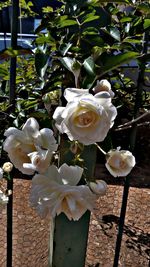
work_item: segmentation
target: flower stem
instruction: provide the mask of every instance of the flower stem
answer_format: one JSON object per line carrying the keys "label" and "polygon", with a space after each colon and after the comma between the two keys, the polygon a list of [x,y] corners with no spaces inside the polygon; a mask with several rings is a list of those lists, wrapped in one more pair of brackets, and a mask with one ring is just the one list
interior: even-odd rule
{"label": "flower stem", "polygon": [[107,154],[96,142],[95,144],[100,151],[105,155]]}

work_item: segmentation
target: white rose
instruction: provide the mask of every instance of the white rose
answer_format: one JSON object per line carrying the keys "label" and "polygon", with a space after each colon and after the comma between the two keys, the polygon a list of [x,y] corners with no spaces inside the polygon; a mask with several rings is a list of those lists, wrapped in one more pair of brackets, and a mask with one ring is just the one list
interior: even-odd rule
{"label": "white rose", "polygon": [[56,141],[51,130],[46,128],[39,130],[39,126],[37,122],[34,118],[29,118],[26,122],[22,129],[23,130],[19,130],[14,127],[11,127],[6,130],[4,135],[7,137],[4,143],[4,149],[8,154],[9,157],[11,161],[17,169],[19,169],[22,173],[32,175],[36,171],[32,168],[27,168],[30,166],[23,166],[24,163],[31,163],[31,160],[29,154],[33,152],[37,152],[38,147],[42,149],[42,150],[46,150],[52,153],[57,149],[57,146]]}
{"label": "white rose", "polygon": [[93,88],[94,93],[98,93],[102,91],[107,91],[110,95],[112,99],[114,97],[114,93],[111,89],[111,85],[108,80],[104,79],[105,80],[97,81],[97,85]]}
{"label": "white rose", "polygon": [[90,182],[89,186],[93,193],[97,194],[98,195],[102,196],[106,194],[107,186],[106,182],[102,180],[97,180],[94,182]]}
{"label": "white rose", "polygon": [[11,172],[13,168],[13,164],[10,162],[6,162],[4,163],[2,168],[4,172],[9,173]]}
{"label": "white rose", "polygon": [[4,178],[3,177],[3,170],[4,169],[0,168],[0,179]]}
{"label": "white rose", "polygon": [[114,120],[117,114],[116,108],[112,105],[111,100],[109,93],[105,92],[101,92],[97,94],[93,95],[88,93],[88,90],[71,88],[65,90],[64,96],[68,102],[67,107],[57,107],[54,113],[53,117],[56,121],[56,126],[61,133],[66,133],[71,141],[76,140],[86,145],[89,145],[94,143],[103,141],[107,134],[109,130],[114,124]]}
{"label": "white rose", "polygon": [[40,215],[43,217],[49,214],[53,217],[60,214],[61,212],[65,213],[69,220],[77,220],[84,214],[87,209],[92,210],[94,203],[95,198],[94,195],[87,186],[84,185],[76,186],[80,180],[83,172],[83,169],[78,166],[68,166],[67,164],[63,164],[59,169],[56,166],[52,165],[49,167],[48,172],[44,175],[35,175],[32,180],[32,185],[30,199],[31,205],[35,207]]}
{"label": "white rose", "polygon": [[123,176],[127,176],[135,165],[135,158],[130,151],[124,150],[119,150],[119,148],[116,150],[111,150],[107,153],[106,157],[107,161],[105,165],[107,169],[111,174],[112,176],[116,177]]}

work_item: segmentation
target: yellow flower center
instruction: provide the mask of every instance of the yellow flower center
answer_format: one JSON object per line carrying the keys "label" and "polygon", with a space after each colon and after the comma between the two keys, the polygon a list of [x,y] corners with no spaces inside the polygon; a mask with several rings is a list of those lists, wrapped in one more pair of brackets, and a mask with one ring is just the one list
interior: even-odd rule
{"label": "yellow flower center", "polygon": [[113,155],[109,160],[109,165],[113,168],[118,169],[122,169],[126,168],[127,164],[125,159],[124,158],[120,156],[120,157],[117,155]]}
{"label": "yellow flower center", "polygon": [[15,151],[17,158],[19,158],[22,162],[26,162],[26,163],[30,162],[30,159],[28,155],[26,154],[28,153],[30,152],[26,152],[24,149],[26,148],[28,151],[34,151],[35,149],[34,150],[35,146],[33,145],[28,145],[25,147],[21,144],[18,144],[18,146],[16,146]]}
{"label": "yellow flower center", "polygon": [[38,164],[39,166],[41,162],[41,158],[38,156],[36,156],[34,160],[34,165],[38,166]]}
{"label": "yellow flower center", "polygon": [[77,127],[85,127],[94,126],[96,123],[100,118],[96,112],[94,111],[96,110],[89,109],[85,107],[79,107],[76,111],[74,115],[73,122]]}
{"label": "yellow flower center", "polygon": [[121,169],[124,169],[126,167],[126,163],[125,160],[121,159],[119,165]]}

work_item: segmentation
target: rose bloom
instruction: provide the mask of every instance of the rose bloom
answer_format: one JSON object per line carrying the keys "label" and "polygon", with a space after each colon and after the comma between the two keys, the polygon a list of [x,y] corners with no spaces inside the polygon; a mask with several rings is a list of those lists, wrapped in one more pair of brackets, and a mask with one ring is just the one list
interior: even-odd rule
{"label": "rose bloom", "polygon": [[116,177],[123,176],[127,176],[135,165],[135,158],[130,151],[124,150],[119,150],[120,148],[116,149],[118,150],[111,150],[107,153],[106,157],[107,161],[105,165],[107,169],[111,174],[112,176]]}
{"label": "rose bloom", "polygon": [[107,91],[110,95],[111,99],[112,98],[114,97],[114,93],[111,89],[111,85],[108,80],[104,79],[100,81],[97,81],[97,85],[93,88],[94,93],[98,93],[102,91]]}
{"label": "rose bloom", "polygon": [[2,168],[4,172],[9,173],[11,172],[13,168],[13,164],[10,162],[6,162],[4,163]]}
{"label": "rose bloom", "polygon": [[[56,141],[51,130],[46,128],[39,130],[39,125],[35,119],[33,118],[29,118],[26,122],[22,129],[23,130],[19,130],[14,127],[11,127],[6,130],[4,134],[7,137],[4,143],[4,150],[9,153],[8,154],[9,157],[11,161],[17,169],[19,169],[22,173],[30,175],[34,174],[36,168],[30,167],[32,166],[27,163],[31,163],[30,153],[39,151],[38,152],[43,150],[43,153],[39,153],[39,155],[42,155],[47,151],[51,152],[51,156],[53,153],[53,151],[56,151],[57,147]],[[28,164],[24,166],[24,163]],[[38,168],[38,171],[40,171],[40,168]],[[47,167],[47,169],[49,165],[48,163]]]}
{"label": "rose bloom", "polygon": [[33,177],[32,181],[32,185],[30,199],[31,205],[36,208],[39,214],[43,217],[48,214],[52,217],[54,217],[62,212],[67,216],[69,220],[77,220],[85,213],[87,209],[92,210],[93,208],[95,197],[94,195],[88,187],[84,185],[76,186],[80,180],[83,172],[83,169],[78,166],[68,166],[67,164],[63,164],[59,169],[55,166],[51,165],[45,175],[38,174]]}
{"label": "rose bloom", "polygon": [[90,182],[89,186],[93,193],[98,194],[96,195],[102,196],[106,194],[107,189],[107,185],[105,181],[101,180],[97,180],[94,182]]}
{"label": "rose bloom", "polygon": [[72,88],[67,88],[64,93],[64,96],[68,102],[67,107],[57,107],[53,115],[53,117],[56,122],[56,126],[61,133],[66,133],[71,141],[76,140],[80,142],[85,145],[89,145],[96,142],[100,142],[104,140],[109,130],[114,124],[114,120],[117,114],[117,110],[116,109],[111,102],[111,98],[108,92],[101,92],[97,94],[93,95],[88,93],[88,90]]}

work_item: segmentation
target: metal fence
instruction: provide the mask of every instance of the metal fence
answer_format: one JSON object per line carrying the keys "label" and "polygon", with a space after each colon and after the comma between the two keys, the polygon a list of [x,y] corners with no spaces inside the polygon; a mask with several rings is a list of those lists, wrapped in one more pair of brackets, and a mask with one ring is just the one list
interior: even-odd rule
{"label": "metal fence", "polygon": [[[129,192],[132,181],[130,175],[126,179],[123,187],[123,192],[121,208],[118,224],[118,230],[115,251],[113,267],[117,267],[119,263],[119,260],[122,240],[125,222],[125,219],[128,201]],[[11,267],[12,265],[13,238],[13,194],[9,200],[7,207],[7,267]],[[12,17],[11,40],[11,46],[14,51],[17,47],[17,38],[18,18],[19,0],[12,0]],[[15,108],[15,95],[16,85],[15,81],[16,77],[16,57],[12,57],[10,61],[10,85],[11,83],[9,98],[9,102],[11,106],[11,112]],[[144,80],[145,64],[144,62],[139,71],[138,80],[138,85],[136,95],[136,101],[135,105],[134,118],[136,119],[139,114],[139,108],[141,104],[142,86]],[[133,125],[130,137],[130,148],[132,152],[135,147],[136,138],[137,134],[137,127],[136,122]],[[149,33],[144,35],[143,43],[144,43],[143,49],[143,53],[146,54],[147,50],[147,46],[149,39]],[[8,182],[7,186],[8,190],[13,190],[13,179],[7,181]],[[71,262],[69,262],[69,263],[71,267]],[[66,267],[65,265],[61,267]],[[88,229],[85,230],[88,231]],[[139,266],[134,266],[137,267]]]}

